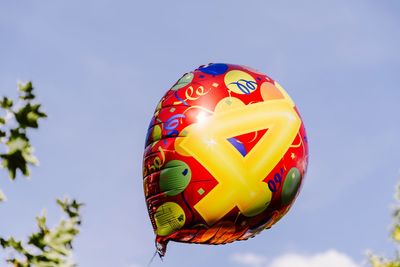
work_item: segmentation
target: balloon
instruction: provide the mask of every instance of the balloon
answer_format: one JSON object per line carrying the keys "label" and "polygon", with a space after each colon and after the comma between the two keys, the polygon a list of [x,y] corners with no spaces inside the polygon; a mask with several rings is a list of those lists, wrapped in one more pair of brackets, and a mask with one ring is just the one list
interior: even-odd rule
{"label": "balloon", "polygon": [[151,120],[146,138],[143,162],[143,177],[145,197],[150,217],[156,237],[156,247],[160,256],[164,256],[168,241],[208,244],[224,244],[239,240],[245,240],[272,226],[288,212],[300,190],[306,172],[308,161],[308,149],[306,133],[301,117],[293,101],[279,84],[264,74],[244,66],[217,63],[201,66],[192,72],[184,74],[171,88],[160,101]]}

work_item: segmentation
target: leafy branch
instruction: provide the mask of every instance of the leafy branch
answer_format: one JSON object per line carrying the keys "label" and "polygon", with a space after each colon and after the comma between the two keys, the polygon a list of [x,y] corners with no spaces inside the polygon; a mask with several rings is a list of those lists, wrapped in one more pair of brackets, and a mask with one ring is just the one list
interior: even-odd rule
{"label": "leafy branch", "polygon": [[67,199],[61,200],[57,199],[57,203],[68,218],[60,221],[58,225],[51,229],[45,224],[47,220],[45,215],[41,215],[36,218],[38,230],[30,235],[27,242],[17,241],[12,237],[5,239],[0,237],[0,245],[5,249],[13,251],[13,254],[17,254],[19,256],[11,256],[6,261],[16,267],[71,267],[76,266],[71,260],[72,242],[79,232],[79,227],[81,223],[81,218],[79,214],[82,204],[75,201]]}
{"label": "leafy branch", "polygon": [[[14,104],[15,102],[4,96],[0,101],[0,106],[3,110],[5,114],[0,117],[0,143],[5,144],[5,151],[0,154],[1,162],[2,167],[8,170],[9,177],[13,180],[16,178],[17,169],[25,176],[29,176],[29,165],[35,165],[39,162],[33,154],[33,148],[31,145],[27,136],[27,131],[31,128],[38,128],[40,119],[48,117],[45,113],[40,110],[42,104],[34,103],[35,96],[33,93],[34,88],[31,82],[24,83],[26,84],[19,83],[18,88],[19,96],[18,103]],[[0,193],[0,200],[4,198],[4,194]]]}
{"label": "leafy branch", "polygon": [[[30,235],[27,241],[23,242],[15,239],[14,237],[4,238],[0,236],[0,246],[6,251],[10,252],[10,256],[5,261],[15,267],[70,267],[77,266],[71,261],[72,249],[72,242],[79,232],[79,227],[81,224],[80,209],[82,205],[75,200],[66,199],[62,200],[57,199],[57,203],[60,207],[67,218],[62,219],[59,224],[51,229],[47,226],[47,219],[45,214],[37,217],[36,219],[38,230]],[[33,153],[33,148],[27,135],[29,129],[35,129],[39,127],[39,120],[48,117],[45,113],[41,111],[41,104],[35,103],[35,96],[33,93],[34,88],[31,82],[24,84],[18,84],[18,88],[19,96],[16,104],[10,99],[4,96],[0,101],[0,142],[5,148],[0,152],[1,166],[8,170],[8,174],[11,180],[15,180],[18,170],[25,176],[29,176],[29,167],[32,165],[37,165],[38,161]],[[0,202],[4,200],[5,196],[0,189]]]}

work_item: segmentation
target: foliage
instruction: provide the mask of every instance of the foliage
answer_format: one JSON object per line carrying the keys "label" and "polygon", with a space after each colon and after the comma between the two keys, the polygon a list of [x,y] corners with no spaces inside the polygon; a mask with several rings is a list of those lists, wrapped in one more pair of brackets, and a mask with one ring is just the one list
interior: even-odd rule
{"label": "foliage", "polygon": [[[400,184],[398,184],[395,199],[396,197],[396,205],[393,214],[393,223],[392,227],[391,236],[392,240],[398,245],[400,244]],[[396,254],[395,258],[396,259],[390,260],[384,257],[380,257],[372,254],[368,255],[370,256],[370,263],[372,267],[400,267],[400,250],[398,250]]]}
{"label": "foliage", "polygon": [[[81,223],[80,210],[82,204],[74,200],[65,199],[61,200],[57,199],[57,203],[61,208],[66,217],[59,222],[60,223],[51,229],[47,225],[47,219],[44,213],[36,218],[38,230],[30,235],[26,242],[21,241],[17,241],[14,237],[4,238],[0,236],[0,245],[4,250],[9,252],[11,256],[5,261],[15,267],[68,267],[77,266],[71,261],[72,247],[72,243],[74,239],[79,232],[79,227]],[[33,148],[27,135],[30,129],[35,129],[39,127],[39,120],[48,117],[45,113],[41,111],[41,104],[35,103],[35,96],[33,93],[34,88],[30,81],[25,84],[18,84],[19,97],[16,104],[14,101],[6,97],[0,98],[0,141],[4,146],[4,152],[0,152],[1,163],[2,167],[6,169],[11,180],[15,180],[18,170],[25,176],[29,176],[29,166],[33,165],[37,165],[38,161],[33,154]],[[0,202],[7,199],[0,189]]]}
{"label": "foliage", "polygon": [[35,219],[37,220],[38,231],[30,235],[27,242],[17,241],[12,237],[5,239],[0,237],[0,245],[5,249],[10,249],[19,256],[13,256],[7,259],[7,262],[12,264],[15,267],[29,267],[33,266],[40,267],[69,267],[76,266],[71,260],[72,241],[79,232],[79,226],[81,223],[81,219],[79,214],[79,210],[82,205],[74,200],[64,199],[66,200],[57,200],[57,204],[61,207],[63,211],[69,218],[61,220],[59,224],[52,229],[49,229],[46,224],[46,215],[39,216]]}
{"label": "foliage", "polygon": [[45,113],[40,110],[42,104],[34,103],[35,97],[33,93],[34,88],[31,82],[27,82],[26,84],[19,83],[18,86],[19,95],[18,104],[6,97],[3,97],[0,101],[0,106],[5,114],[0,117],[0,142],[6,146],[5,152],[0,154],[1,162],[2,167],[8,170],[9,177],[14,181],[18,169],[25,176],[29,176],[29,165],[34,165],[39,162],[33,154],[33,149],[28,138],[27,133],[30,128],[38,128],[40,119],[47,117]]}

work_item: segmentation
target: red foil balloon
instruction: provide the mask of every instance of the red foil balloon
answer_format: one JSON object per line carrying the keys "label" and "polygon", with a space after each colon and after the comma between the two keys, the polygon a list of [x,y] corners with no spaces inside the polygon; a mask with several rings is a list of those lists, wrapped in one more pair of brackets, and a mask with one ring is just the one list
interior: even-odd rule
{"label": "red foil balloon", "polygon": [[272,226],[288,212],[298,193],[306,171],[308,159],[308,150],[306,134],[303,123],[294,102],[279,84],[264,74],[244,66],[217,63],[202,66],[192,72],[184,74],[164,96],[159,103],[149,126],[144,154],[143,171],[145,197],[150,217],[156,236],[157,251],[161,257],[165,254],[167,241],[208,244],[223,244],[239,240],[245,240]]}

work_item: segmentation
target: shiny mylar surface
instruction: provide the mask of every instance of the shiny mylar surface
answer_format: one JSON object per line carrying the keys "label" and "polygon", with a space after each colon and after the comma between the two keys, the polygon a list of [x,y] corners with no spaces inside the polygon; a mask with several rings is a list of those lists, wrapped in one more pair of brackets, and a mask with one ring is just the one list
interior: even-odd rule
{"label": "shiny mylar surface", "polygon": [[145,197],[150,217],[156,236],[157,252],[163,257],[168,241],[209,244],[223,244],[239,240],[245,240],[272,226],[288,212],[298,193],[306,172],[308,157],[307,137],[302,120],[293,101],[280,85],[264,74],[244,66],[217,63],[202,66],[192,72],[184,74],[159,102],[149,126],[144,154],[143,171]]}

